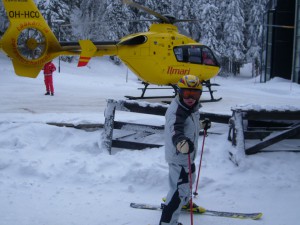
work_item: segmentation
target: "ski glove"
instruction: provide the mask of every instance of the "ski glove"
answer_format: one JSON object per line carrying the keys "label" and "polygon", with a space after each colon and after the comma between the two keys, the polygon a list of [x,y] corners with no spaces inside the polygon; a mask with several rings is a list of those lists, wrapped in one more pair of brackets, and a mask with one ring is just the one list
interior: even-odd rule
{"label": "ski glove", "polygon": [[185,154],[192,153],[194,150],[194,145],[191,140],[187,139],[185,140],[183,140],[177,143],[176,147],[177,151],[182,153]]}
{"label": "ski glove", "polygon": [[206,118],[205,119],[200,121],[200,127],[205,130],[209,130],[207,129],[211,128],[211,123],[210,119]]}

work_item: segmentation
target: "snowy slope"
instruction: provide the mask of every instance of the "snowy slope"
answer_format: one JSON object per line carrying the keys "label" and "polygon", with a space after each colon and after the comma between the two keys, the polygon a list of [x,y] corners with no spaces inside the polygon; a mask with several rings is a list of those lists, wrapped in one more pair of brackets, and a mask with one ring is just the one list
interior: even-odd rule
{"label": "snowy slope", "polygon": [[[142,151],[122,150],[113,150],[113,156],[102,150],[100,137],[102,130],[91,132],[47,125],[46,122],[90,123],[103,123],[106,99],[124,99],[123,95],[140,95],[140,84],[134,75],[128,71],[125,66],[115,66],[107,58],[93,59],[89,67],[77,69],[75,61],[72,65],[62,63],[61,74],[56,72],[54,78],[55,96],[44,96],[43,76],[33,79],[15,76],[9,60],[0,54],[1,71],[0,79],[0,225],[117,225],[158,224],[161,212],[133,209],[128,206],[131,201],[158,204],[168,191],[167,177],[168,169],[164,159],[164,148],[148,149]],[[262,153],[246,157],[240,167],[236,167],[228,158],[228,150],[232,146],[227,140],[228,125],[214,123],[211,131],[222,134],[210,134],[206,139],[200,180],[199,195],[195,202],[209,209],[248,212],[260,211],[264,213],[263,219],[257,221],[221,218],[208,216],[198,216],[194,219],[195,224],[242,225],[261,224],[266,225],[292,225],[299,223],[300,193],[300,155],[296,153]],[[242,76],[234,78],[214,77],[213,82],[219,83],[215,97],[224,97],[220,102],[204,103],[202,110],[206,111],[231,115],[231,106],[255,104],[266,107],[300,107],[300,86],[289,81],[277,78],[265,84],[260,84],[258,78],[249,78],[249,68],[244,68]],[[131,115],[119,112],[116,117],[126,121],[153,124],[164,124],[164,118],[155,116]],[[182,215],[181,220],[185,225],[190,224],[189,215]],[[152,94],[171,94],[171,90],[156,91]],[[154,142],[164,142],[160,136]],[[199,154],[195,162],[198,167]]]}

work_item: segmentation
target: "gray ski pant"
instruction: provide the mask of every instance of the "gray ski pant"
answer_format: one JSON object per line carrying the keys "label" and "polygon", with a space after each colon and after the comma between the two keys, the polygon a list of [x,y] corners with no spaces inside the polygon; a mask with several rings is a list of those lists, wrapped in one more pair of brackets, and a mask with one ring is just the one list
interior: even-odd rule
{"label": "gray ski pant", "polygon": [[[166,198],[166,203],[161,216],[160,225],[177,225],[180,213],[182,206],[188,203],[191,195],[190,191],[189,176],[189,166],[183,166],[175,164],[169,164],[169,184],[170,188]],[[192,174],[192,181],[194,184],[195,178],[195,165],[194,162],[191,166]]]}

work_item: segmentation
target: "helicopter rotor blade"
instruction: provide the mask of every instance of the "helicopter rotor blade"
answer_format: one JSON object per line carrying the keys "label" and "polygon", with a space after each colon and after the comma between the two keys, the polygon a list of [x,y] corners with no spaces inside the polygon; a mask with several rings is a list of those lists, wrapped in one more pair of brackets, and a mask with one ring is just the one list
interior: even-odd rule
{"label": "helicopter rotor blade", "polygon": [[178,22],[198,22],[201,20],[195,19],[177,19],[175,20],[176,24]]}
{"label": "helicopter rotor blade", "polygon": [[[246,25],[259,26],[275,28],[291,29],[295,29],[295,26],[287,25],[268,24],[263,24],[259,23],[255,24],[256,23],[252,23],[244,22],[246,23],[234,22],[229,22],[232,24],[242,24]],[[176,19],[175,22],[205,22],[204,20],[194,19]],[[214,21],[217,23],[222,23],[224,22]]]}
{"label": "helicopter rotor blade", "polygon": [[[156,19],[141,19],[137,20],[127,20],[126,22],[134,23],[145,22],[160,22],[160,20]],[[124,22],[123,20],[122,22]]]}
{"label": "helicopter rotor blade", "polygon": [[132,1],[133,0],[123,0],[123,3],[135,8],[140,9],[160,19],[164,22],[166,23],[170,23],[170,20],[166,17],[148,8],[137,3]]}

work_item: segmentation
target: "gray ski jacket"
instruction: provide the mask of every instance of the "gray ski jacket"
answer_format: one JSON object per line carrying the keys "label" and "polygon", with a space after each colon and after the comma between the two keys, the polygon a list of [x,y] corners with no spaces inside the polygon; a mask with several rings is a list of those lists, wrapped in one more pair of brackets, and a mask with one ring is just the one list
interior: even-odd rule
{"label": "gray ski jacket", "polygon": [[200,128],[199,119],[200,121],[200,112],[199,114],[200,103],[196,105],[191,109],[187,108],[179,101],[179,96],[173,99],[165,114],[165,158],[168,163],[173,163],[184,166],[188,166],[188,154],[182,154],[176,150],[176,144],[179,142],[188,138],[194,143],[194,151],[190,154],[192,163],[193,163],[195,158],[198,146],[198,140]]}

